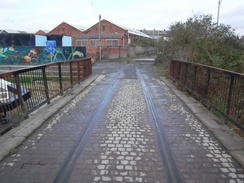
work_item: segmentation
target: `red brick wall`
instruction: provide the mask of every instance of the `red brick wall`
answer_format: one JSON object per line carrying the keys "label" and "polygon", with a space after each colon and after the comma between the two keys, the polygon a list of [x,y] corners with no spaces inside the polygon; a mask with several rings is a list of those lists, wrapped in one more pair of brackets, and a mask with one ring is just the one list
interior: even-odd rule
{"label": "red brick wall", "polygon": [[41,35],[46,35],[48,33],[43,32],[45,31],[40,30],[36,32],[36,34]]}
{"label": "red brick wall", "polygon": [[[109,59],[122,58],[120,57],[124,58],[128,56],[128,47],[115,47],[117,48],[109,47],[102,47],[101,50],[102,55],[102,59]],[[99,60],[99,48],[97,47],[91,47],[87,49],[87,56],[88,58],[92,58],[98,60]]]}
{"label": "red brick wall", "polygon": [[128,47],[121,47],[120,50],[120,56],[121,58],[125,58],[128,57]]}
{"label": "red brick wall", "polygon": [[[101,28],[100,32],[103,33],[114,33],[116,32],[126,34],[124,35],[128,36],[128,31],[121,28],[110,22],[106,20],[101,20],[100,23],[100,30]],[[86,31],[85,32],[85,33],[90,34],[94,34],[98,33],[99,29],[99,23],[98,23],[94,25]]]}
{"label": "red brick wall", "polygon": [[[118,40],[118,46],[127,46],[128,44],[128,30],[125,30],[122,28],[104,19],[100,21],[100,32],[101,34],[106,33],[116,33],[116,32],[124,35],[124,36],[115,40]],[[83,33],[87,34],[97,34],[99,31],[99,22],[97,23],[88,29]],[[90,43],[91,39],[76,39],[74,45],[74,46],[78,46],[76,42],[79,41],[86,40],[87,42],[87,53],[91,52],[90,51],[94,52],[94,48],[90,48]],[[107,46],[106,43],[107,39],[101,39],[101,46]],[[114,39],[110,39],[108,40],[112,40]]]}
{"label": "red brick wall", "polygon": [[[110,59],[119,58],[120,54],[120,50],[119,49],[121,48],[108,48],[108,53],[109,51],[107,59],[108,58]],[[102,57],[104,57],[103,52],[102,53]]]}
{"label": "red brick wall", "polygon": [[63,34],[71,36],[75,36],[83,33],[83,32],[79,30],[64,22],[62,23],[49,32],[49,34],[57,34],[61,35]]}
{"label": "red brick wall", "polygon": [[[101,39],[101,46],[108,46],[106,44],[106,40],[118,40],[118,46],[123,46],[123,39]],[[91,39],[75,39],[75,41],[74,46],[78,46],[77,43],[77,41],[83,41],[81,40],[87,41],[87,47],[88,47],[92,46],[90,45],[90,41],[94,39]],[[128,40],[125,39],[125,45],[127,45],[128,44]],[[95,39],[95,40],[99,40],[97,39]]]}
{"label": "red brick wall", "polygon": [[74,37],[80,34],[83,34],[83,32],[66,23],[64,22],[62,23],[49,32],[48,34],[54,34],[63,35],[61,34],[72,36],[72,45],[75,46],[75,44]]}

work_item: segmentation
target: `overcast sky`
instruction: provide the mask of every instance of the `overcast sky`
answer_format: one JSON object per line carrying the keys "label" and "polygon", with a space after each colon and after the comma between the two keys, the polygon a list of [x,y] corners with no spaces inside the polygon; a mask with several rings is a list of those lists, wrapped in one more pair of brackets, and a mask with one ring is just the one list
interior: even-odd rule
{"label": "overcast sky", "polygon": [[[0,29],[5,29],[22,30],[35,32],[41,29],[44,30],[51,30],[64,21],[68,23],[88,27],[88,28],[98,22],[100,13],[102,18],[114,23],[137,29],[167,29],[172,24],[177,21],[186,21],[187,19],[195,14],[209,14],[213,15],[215,21],[217,21],[218,3],[219,0],[36,0],[0,0]],[[240,35],[244,35],[244,0],[222,0],[220,8],[220,17],[219,22],[229,25],[236,30],[236,33]]]}

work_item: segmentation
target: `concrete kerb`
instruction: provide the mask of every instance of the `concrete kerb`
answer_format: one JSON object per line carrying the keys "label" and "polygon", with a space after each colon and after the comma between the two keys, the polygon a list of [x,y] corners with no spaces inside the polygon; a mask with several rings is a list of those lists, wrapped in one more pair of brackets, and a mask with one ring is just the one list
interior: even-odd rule
{"label": "concrete kerb", "polygon": [[55,100],[55,99],[49,104],[47,104],[29,115],[29,118],[21,122],[19,126],[14,128],[2,136],[0,138],[0,161],[6,157],[8,155],[18,146],[25,140],[48,119],[50,118],[59,110],[78,95],[81,92],[86,88],[93,82],[96,80],[99,75],[93,74],[87,78],[79,84],[74,86],[74,87],[66,92],[63,96],[59,97]]}
{"label": "concrete kerb", "polygon": [[182,92],[178,90],[174,84],[164,77],[161,77],[161,79],[175,94],[196,116],[215,136],[219,141],[228,151],[244,168],[244,139],[237,134],[227,126],[223,124],[218,124],[219,119],[207,110],[205,107],[192,97],[186,95]]}

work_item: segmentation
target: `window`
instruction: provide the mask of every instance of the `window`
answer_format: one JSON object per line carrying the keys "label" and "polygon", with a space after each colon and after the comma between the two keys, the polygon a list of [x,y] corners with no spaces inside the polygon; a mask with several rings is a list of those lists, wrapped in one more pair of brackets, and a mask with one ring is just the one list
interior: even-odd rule
{"label": "window", "polygon": [[91,40],[90,43],[90,45],[91,47],[95,47],[95,40]]}
{"label": "window", "polygon": [[106,40],[106,46],[112,46],[112,41],[110,40]]}
{"label": "window", "polygon": [[96,47],[100,45],[99,43],[101,42],[98,40],[91,40],[90,43],[91,48],[92,47]]}
{"label": "window", "polygon": [[100,46],[100,41],[98,40],[96,40],[96,46]]}
{"label": "window", "polygon": [[81,41],[76,41],[76,46],[81,46]]}
{"label": "window", "polygon": [[105,25],[103,25],[102,28],[103,31],[105,31]]}
{"label": "window", "polygon": [[113,47],[117,47],[118,45],[118,40],[113,40]]}
{"label": "window", "polygon": [[82,40],[81,42],[81,46],[86,47],[87,47],[87,41],[86,40]]}
{"label": "window", "polygon": [[118,40],[106,40],[106,46],[117,47],[118,45]]}

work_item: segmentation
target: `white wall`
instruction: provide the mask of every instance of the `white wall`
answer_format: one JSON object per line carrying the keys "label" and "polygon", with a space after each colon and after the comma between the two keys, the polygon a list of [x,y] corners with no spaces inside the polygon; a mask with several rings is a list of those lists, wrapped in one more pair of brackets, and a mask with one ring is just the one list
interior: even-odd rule
{"label": "white wall", "polygon": [[35,35],[35,46],[46,46],[47,37],[44,35]]}
{"label": "white wall", "polygon": [[70,36],[63,35],[62,40],[62,46],[72,46],[72,37]]}

